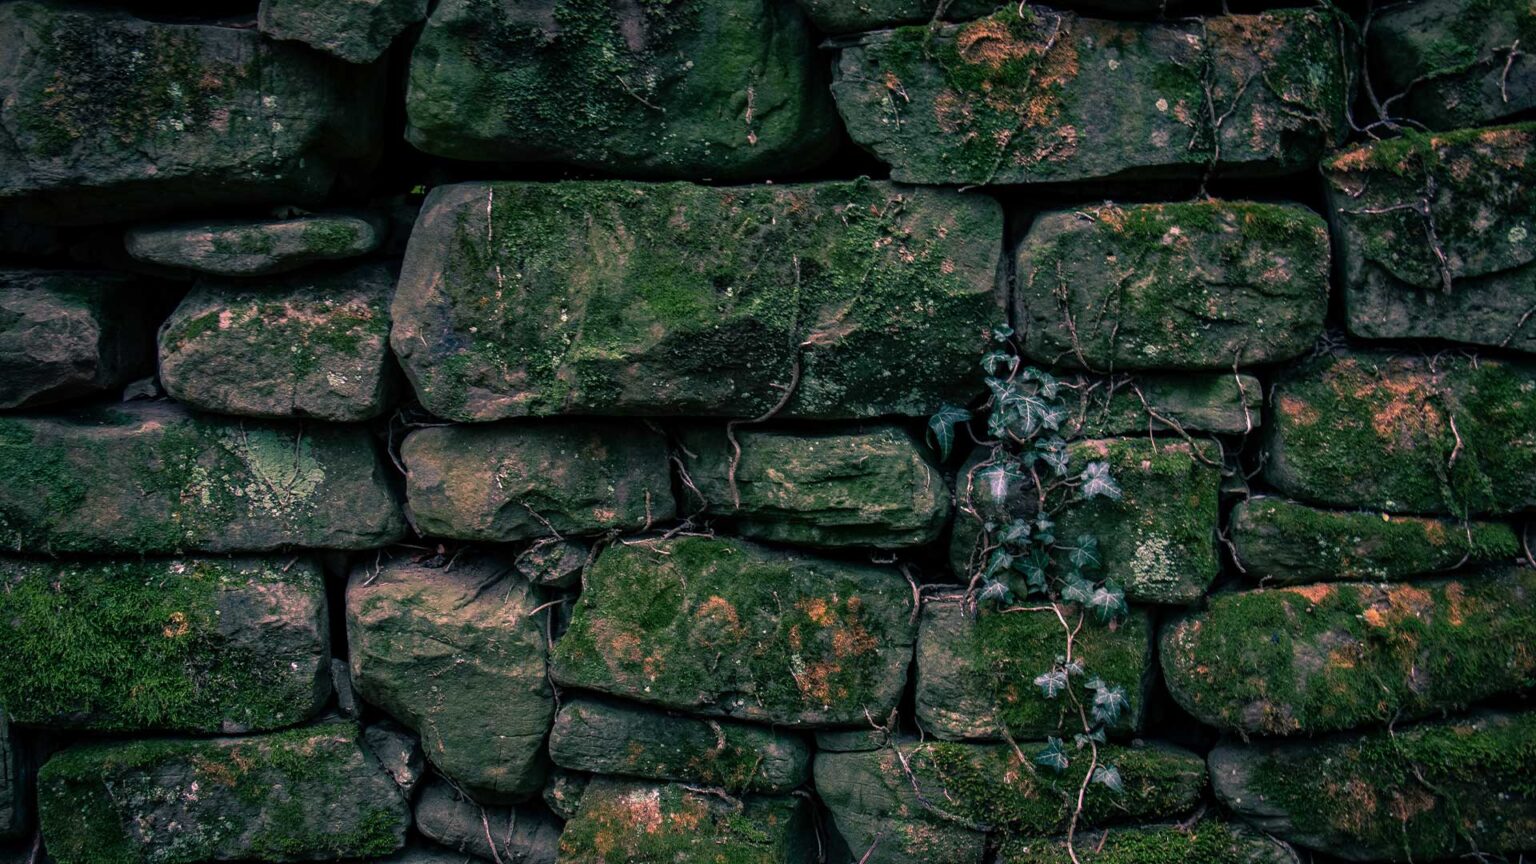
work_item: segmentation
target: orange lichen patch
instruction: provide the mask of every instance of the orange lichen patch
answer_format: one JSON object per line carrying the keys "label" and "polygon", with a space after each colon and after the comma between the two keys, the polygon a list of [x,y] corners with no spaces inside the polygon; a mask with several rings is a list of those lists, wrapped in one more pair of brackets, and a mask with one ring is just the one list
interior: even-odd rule
{"label": "orange lichen patch", "polygon": [[1422,524],[1426,540],[1430,544],[1438,547],[1444,545],[1447,541],[1447,533],[1444,525],[1440,522],[1432,520],[1425,520]]}
{"label": "orange lichen patch", "polygon": [[1447,622],[1453,626],[1461,626],[1464,622],[1464,614],[1465,588],[1460,582],[1451,582],[1445,586],[1444,592],[1447,610]]}
{"label": "orange lichen patch", "polygon": [[1371,167],[1372,151],[1369,147],[1361,146],[1344,152],[1332,159],[1328,166],[1332,170],[1344,172],[1365,170]]}
{"label": "orange lichen patch", "polygon": [[840,698],[847,695],[846,688],[839,687],[835,693],[831,682],[833,677],[842,671],[841,666],[828,661],[807,664],[804,672],[795,677],[796,684],[804,697],[825,704],[830,702],[835,695]]}
{"label": "orange lichen patch", "polygon": [[1409,617],[1420,617],[1432,611],[1434,604],[1433,596],[1426,590],[1412,586],[1404,585],[1390,590],[1387,596],[1388,602],[1393,612],[1399,619]]}
{"label": "orange lichen patch", "polygon": [[695,625],[694,632],[700,644],[711,647],[739,641],[743,635],[739,613],[729,601],[715,594],[702,604],[694,615]]}
{"label": "orange lichen patch", "polygon": [[243,770],[238,773],[227,764],[211,760],[198,754],[191,759],[195,775],[198,779],[216,783],[228,787],[235,786],[240,774],[244,774]]}
{"label": "orange lichen patch", "polygon": [[833,614],[828,603],[825,598],[808,598],[797,603],[797,608],[804,612],[811,621],[821,627],[829,626],[833,619]]}
{"label": "orange lichen patch", "polygon": [[966,63],[983,67],[993,72],[1000,71],[1005,65],[1034,53],[1038,54],[1043,46],[1022,41],[1014,34],[1006,21],[999,18],[986,18],[971,23],[961,28],[954,39],[957,55]]}
{"label": "orange lichen patch", "polygon": [[1376,791],[1365,779],[1354,777],[1342,783],[1331,783],[1326,787],[1330,798],[1342,805],[1336,808],[1335,824],[1352,831],[1359,832],[1369,826],[1371,819],[1379,807]]}
{"label": "orange lichen patch", "polygon": [[1301,426],[1310,426],[1315,424],[1321,419],[1321,415],[1315,408],[1305,401],[1289,394],[1279,396],[1277,407],[1292,423]]}
{"label": "orange lichen patch", "polygon": [[1304,597],[1313,604],[1319,603],[1333,594],[1335,590],[1333,586],[1325,584],[1314,584],[1316,585],[1296,586],[1281,589]]}
{"label": "orange lichen patch", "polygon": [[1394,790],[1387,810],[1399,821],[1406,822],[1421,814],[1434,811],[1438,804],[1437,799],[1426,790],[1415,787],[1405,787]]}
{"label": "orange lichen patch", "polygon": [[163,629],[164,637],[170,639],[186,636],[190,629],[188,618],[185,612],[175,611],[169,617],[169,621]]}

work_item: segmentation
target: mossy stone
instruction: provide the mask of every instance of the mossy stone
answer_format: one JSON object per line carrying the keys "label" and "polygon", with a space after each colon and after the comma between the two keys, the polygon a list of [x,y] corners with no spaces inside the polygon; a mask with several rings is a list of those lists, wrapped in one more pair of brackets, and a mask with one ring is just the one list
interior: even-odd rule
{"label": "mossy stone", "polygon": [[1486,124],[1536,109],[1536,60],[1520,48],[1536,42],[1536,19],[1528,4],[1515,0],[1419,0],[1383,9],[1373,17],[1367,35],[1366,50],[1374,90],[1380,99],[1394,99],[1388,110],[1395,118],[1416,121],[1431,129],[1446,130]]}
{"label": "mossy stone", "polygon": [[566,769],[724,788],[728,792],[786,793],[801,785],[809,775],[810,748],[804,737],[751,724],[688,717],[579,694],[562,702],[550,735],[549,748],[552,761]]}
{"label": "mossy stone", "polygon": [[262,0],[258,15],[258,25],[261,32],[274,39],[298,41],[350,63],[367,64],[376,61],[387,51],[395,37],[427,16],[428,0]]}
{"label": "mossy stone", "polygon": [[578,812],[561,833],[558,864],[604,864],[618,860],[634,864],[810,864],[817,859],[817,846],[810,802],[799,796],[753,796],[737,799],[678,784],[658,784],[597,776],[585,787]]}
{"label": "mossy stone", "polygon": [[1536,505],[1536,366],[1492,358],[1474,358],[1458,354],[1423,357],[1361,351],[1324,356],[1286,371],[1273,386],[1273,422],[1268,426],[1265,478],[1287,496],[1312,503],[1383,510],[1392,513],[1450,514],[1459,517],[1520,512]]}
{"label": "mossy stone", "polygon": [[998,5],[990,0],[959,0],[947,3],[940,0],[863,0],[859,2],[847,2],[843,0],[799,0],[800,6],[820,31],[833,34],[861,33],[901,25],[925,23],[941,18],[945,20],[961,20],[983,16],[993,11]]}
{"label": "mossy stone", "polygon": [[1181,374],[1140,374],[1132,376],[1078,376],[1071,382],[1080,386],[1065,395],[1070,414],[1062,429],[1064,438],[1099,438],[1132,435],[1174,434],[1177,428],[1187,433],[1246,435],[1262,426],[1263,386],[1257,378],[1248,374],[1190,372]]}
{"label": "mossy stone", "polygon": [[1536,570],[1511,568],[1452,580],[1398,584],[1333,583],[1232,593],[1212,598],[1207,609],[1170,623],[1162,630],[1160,655],[1164,679],[1173,698],[1199,721],[1243,734],[1298,735],[1350,729],[1451,710],[1495,696],[1520,692],[1536,683],[1536,658],[1526,649],[1536,635],[1532,598],[1536,591]]}
{"label": "mossy stone", "polygon": [[[1331,157],[1323,165],[1336,245],[1340,251],[1347,322],[1351,334],[1368,339],[1434,338],[1536,354],[1536,324],[1529,310],[1536,307],[1536,243],[1529,238],[1536,229],[1536,185],[1530,182],[1528,163],[1536,159],[1536,123],[1423,135],[1419,134],[1359,145]],[[1536,86],[1536,62],[1525,60],[1531,71]]]}
{"label": "mossy stone", "polygon": [[[823,548],[858,546],[897,548],[922,545],[938,539],[949,519],[951,490],[924,446],[908,431],[896,425],[877,426],[764,429],[695,426],[683,430],[680,439],[683,465],[693,486],[685,486],[685,510],[731,519],[736,533],[756,539]],[[736,459],[731,437],[741,451]]]}
{"label": "mossy stone", "polygon": [[434,567],[400,560],[378,566],[366,561],[354,568],[347,589],[347,629],[353,682],[361,697],[420,733],[426,757],[441,774],[490,802],[526,800],[542,789],[546,764],[543,744],[556,705],[546,674],[547,644],[544,617],[529,614],[542,603],[542,596],[510,567],[510,563],[492,555],[470,553],[458,558],[451,566]]}
{"label": "mossy stone", "polygon": [[850,418],[889,415],[928,416],[947,402],[964,404],[980,394],[977,361],[989,348],[989,333],[1006,318],[999,277],[1003,228],[1001,207],[984,196],[863,181],[742,187],[594,182],[460,184],[432,190],[413,231],[394,305],[392,345],[424,406],[439,416],[467,422],[550,414],[759,416],[787,398],[780,417]]}
{"label": "mossy stone", "polygon": [[1093,699],[1083,684],[1092,677],[1123,688],[1130,703],[1106,732],[1118,738],[1141,730],[1148,687],[1154,674],[1151,619],[1145,609],[1139,609],[1107,626],[1087,619],[1081,608],[1063,605],[1057,608],[1063,619],[1050,611],[1050,604],[1033,604],[1039,611],[1005,611],[968,605],[963,594],[928,595],[924,600],[917,643],[915,709],[917,722],[930,734],[945,740],[975,740],[1038,739],[1074,728],[1079,721],[1068,695],[1047,699],[1035,683],[1036,677],[1051,670],[1067,652],[1068,634],[1074,630],[1072,659],[1085,665],[1083,675],[1072,677],[1069,687],[1077,700],[1086,705]]}
{"label": "mossy stone", "polygon": [[1231,370],[1234,366],[1288,360],[1308,351],[1321,333],[1328,302],[1329,252],[1326,223],[1312,211],[1293,205],[1209,201],[1177,204],[1108,205],[1084,210],[1051,212],[1037,217],[1018,250],[1014,311],[1025,357],[1036,363],[1106,370],[1162,369]]}
{"label": "mossy stone", "polygon": [[371,159],[379,140],[383,80],[380,68],[348,66],[298,46],[264,39],[255,29],[153,22],[111,9],[91,9],[61,2],[24,0],[0,6],[0,128],[0,200],[17,199],[28,219],[69,224],[99,224],[194,207],[308,203],[324,197],[342,168]]}
{"label": "mossy stone", "polygon": [[394,287],[393,274],[384,265],[365,265],[345,271],[259,283],[200,281],[164,323],[159,332],[159,377],[169,395],[192,408],[216,413],[267,418],[310,418],[338,422],[355,422],[374,418],[387,411],[394,388],[394,365],[389,353],[389,306]]}
{"label": "mossy stone", "polygon": [[273,729],[300,723],[319,712],[330,693],[330,637],[322,577],[318,563],[303,557],[293,561],[253,559],[201,559],[58,562],[0,559],[0,614],[7,650],[0,657],[0,707],[17,723],[48,728],[118,732],[165,731],[230,734]]}
{"label": "mossy stone", "polygon": [[306,426],[227,420],[192,414],[170,402],[133,402],[52,417],[0,417],[0,547],[32,553],[150,553],[264,551],[293,546],[329,549],[370,549],[404,537],[405,524],[374,442],[366,430],[342,426]]}
{"label": "mossy stone", "polygon": [[1394,515],[1378,512],[1321,510],[1276,497],[1262,495],[1237,504],[1232,513],[1230,533],[1236,555],[1248,578],[1267,583],[1291,584],[1327,581],[1396,580],[1469,566],[1512,560],[1520,554],[1520,543],[1514,531],[1506,524],[1487,522],[1460,523],[1447,519]]}
{"label": "mossy stone", "polygon": [[1114,828],[1077,834],[1070,853],[1065,838],[1011,837],[1000,846],[997,864],[1299,864],[1300,859],[1290,846],[1238,822],[1205,819],[1191,825],[1169,824]]}
{"label": "mossy stone", "polygon": [[727,538],[682,537],[669,540],[650,540],[607,546],[587,573],[568,631],[555,645],[550,672],[557,684],[594,690],[658,706],[709,716],[726,716],[786,725],[811,727],[865,725],[869,716],[886,717],[902,694],[916,631],[912,589],[894,568],[819,559]]}
{"label": "mossy stone", "polygon": [[115,273],[0,269],[0,409],[47,405],[117,387],[148,367],[152,327],[143,314],[142,288],[131,278]]}
{"label": "mossy stone", "polygon": [[51,757],[39,774],[38,803],[42,837],[50,856],[61,864],[196,864],[204,862],[257,860],[275,862],[386,856],[401,848],[410,822],[409,808],[394,782],[358,743],[358,730],[350,724],[334,723],[262,735],[208,739],[166,739],[76,745]]}
{"label": "mossy stone", "polygon": [[673,517],[675,511],[665,438],[656,431],[634,422],[573,420],[549,422],[521,422],[482,426],[425,428],[411,432],[400,449],[407,472],[407,498],[416,527],[430,536],[505,542],[555,535],[597,534],[612,529],[633,531]]}
{"label": "mossy stone", "polygon": [[11,731],[10,723],[0,711],[0,838],[11,839],[24,835],[31,826],[31,807],[32,769],[28,756],[18,744]]}
{"label": "mossy stone", "polygon": [[1455,860],[1466,855],[1500,856],[1536,846],[1536,790],[1530,778],[1536,766],[1536,713],[1490,713],[1305,742],[1265,742],[1220,744],[1208,758],[1215,792],[1221,803],[1264,832],[1318,852],[1353,861]]}
{"label": "mossy stone", "polygon": [[381,218],[371,215],[319,214],[288,219],[160,224],[131,227],[124,235],[124,246],[132,259],[153,265],[214,276],[241,277],[269,275],[295,270],[312,263],[352,258],[368,254],[378,248],[384,240],[386,225]]}
{"label": "mossy stone", "polygon": [[872,33],[840,44],[831,88],[852,139],[892,168],[892,180],[939,184],[1006,184],[1102,180],[1271,176],[1308,170],[1345,131],[1346,65],[1340,50],[1342,19],[1322,9],[1297,9],[1160,22],[1102,20],[1027,5],[1007,4],[990,16],[962,24],[910,26]]}
{"label": "mossy stone", "polygon": [[790,172],[819,163],[837,143],[835,117],[807,24],[794,3],[777,0],[675,0],[614,5],[598,0],[539,0],[510,7],[493,0],[445,0],[436,5],[412,54],[406,100],[408,141],[426,153],[463,160],[564,162],[630,176],[727,180]]}
{"label": "mossy stone", "polygon": [[426,838],[458,853],[457,864],[464,864],[465,854],[480,860],[493,861],[499,859],[507,864],[555,864],[561,830],[560,823],[537,804],[503,806],[483,803],[468,797],[448,782],[434,776],[425,785],[415,804],[414,812],[416,829]]}

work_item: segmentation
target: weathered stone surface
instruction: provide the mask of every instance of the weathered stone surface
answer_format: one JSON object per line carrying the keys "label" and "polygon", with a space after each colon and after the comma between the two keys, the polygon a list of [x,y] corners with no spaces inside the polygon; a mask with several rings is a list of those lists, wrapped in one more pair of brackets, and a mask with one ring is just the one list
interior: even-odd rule
{"label": "weathered stone surface", "polygon": [[323,214],[286,219],[255,221],[229,221],[137,226],[127,230],[123,242],[130,257],[145,263],[216,276],[262,276],[291,271],[312,263],[357,257],[373,251],[384,241],[385,225],[382,219],[342,214]]}
{"label": "weathered stone surface", "polygon": [[464,853],[429,844],[417,844],[413,843],[401,851],[386,858],[372,859],[368,864],[470,864]]}
{"label": "weathered stone surface", "polygon": [[[1131,602],[1187,604],[1200,599],[1219,571],[1215,534],[1219,525],[1220,451],[1213,443],[1141,438],[1097,439],[1074,442],[1069,446],[1069,465],[1079,472],[1089,462],[1107,462],[1112,476],[1123,492],[1120,499],[1071,500],[1056,517],[1056,534],[1067,539],[1088,533],[1099,538],[1103,576],[1119,582]],[[985,465],[985,452],[977,452],[956,474],[958,510],[950,545],[950,561],[955,573],[966,579],[980,567],[986,522],[1004,526],[1017,517],[1033,518],[1039,497],[1017,472],[1011,480],[994,465]]]}
{"label": "weathered stone surface", "polygon": [[675,514],[665,438],[642,424],[582,420],[475,427],[437,427],[413,431],[400,448],[407,469],[408,505],[416,526],[427,535],[464,539],[508,542],[555,534],[597,534],[610,529],[637,530]]}
{"label": "weathered stone surface", "polygon": [[1353,861],[1454,860],[1469,855],[1499,855],[1536,846],[1536,795],[1532,794],[1524,769],[1536,756],[1536,715],[1491,714],[1327,739],[1323,741],[1219,745],[1208,759],[1215,792],[1222,803],[1261,830],[1297,844]]}
{"label": "weathered stone surface", "polygon": [[0,269],[0,409],[43,405],[119,386],[148,366],[149,324],[141,314],[144,298],[132,280],[116,274],[104,273]]}
{"label": "weathered stone surface", "polygon": [[[982,861],[986,832],[1007,836],[1047,835],[1067,830],[1090,759],[1077,753],[1061,775],[1020,762],[1013,748],[1006,744],[988,745],[905,741],[876,752],[817,753],[814,770],[817,789],[832,814],[833,825],[856,857],[874,847],[867,864],[958,864]],[[1080,826],[1118,821],[1171,818],[1195,806],[1205,782],[1205,766],[1197,755],[1163,745],[1128,747],[1100,745],[1100,759],[1119,768],[1125,791],[1116,795],[1097,783],[1087,785]],[[1037,752],[1042,745],[1021,742],[1025,754]]]}
{"label": "weathered stone surface", "polygon": [[[945,740],[1037,739],[1056,734],[1062,719],[1063,696],[1047,700],[1034,680],[1066,655],[1068,635],[1057,616],[1049,611],[1007,613],[966,607],[963,593],[931,596],[924,599],[917,645],[915,703],[916,719],[928,733]],[[1069,687],[1080,703],[1091,704],[1092,696],[1083,683],[1093,677],[1123,688],[1129,702],[1118,721],[1105,731],[1114,736],[1140,731],[1148,686],[1154,673],[1151,622],[1146,610],[1138,609],[1109,626],[1090,624],[1076,631],[1071,658],[1084,664],[1084,674],[1071,676]],[[1072,622],[1078,613],[1063,605],[1062,612]]]}
{"label": "weathered stone surface", "polygon": [[1425,357],[1361,352],[1320,358],[1289,371],[1273,387],[1274,414],[1267,436],[1266,478],[1281,492],[1298,499],[1321,504],[1411,513],[1446,513],[1462,516],[1511,513],[1536,506],[1536,366],[1453,354]]}
{"label": "weathered stone surface", "polygon": [[690,718],[579,695],[564,701],[555,719],[549,742],[551,759],[564,768],[604,774],[617,774],[655,780],[671,780],[724,788],[728,791],[786,792],[802,784],[809,774],[810,749],[803,737],[745,723]]}
{"label": "weathered stone surface", "polygon": [[132,216],[205,205],[304,203],[325,195],[342,163],[367,156],[375,144],[382,82],[377,69],[346,66],[297,46],[270,41],[250,29],[153,23],[113,11],[93,11],[58,3],[25,1],[0,5],[0,180],[0,199],[20,198],[28,215],[41,220],[81,224],[121,221]]}
{"label": "weathered stone surface", "polygon": [[15,838],[25,833],[30,826],[30,768],[22,751],[16,745],[5,712],[0,711],[0,838]]}
{"label": "weathered stone surface", "polygon": [[[843,46],[834,68],[833,92],[852,139],[892,167],[892,178],[900,182],[978,184],[1201,176],[1212,170],[1222,176],[1265,176],[1308,169],[1344,130],[1345,72],[1339,51],[1338,24],[1328,13],[1300,9],[1155,23],[1100,20],[1036,7],[1008,4],[986,19],[932,29],[925,24],[868,34]],[[1210,100],[1223,108],[1213,115]]]}
{"label": "weathered stone surface", "polygon": [[556,767],[550,771],[543,793],[543,801],[557,817],[567,821],[574,818],[579,806],[581,797],[590,778],[587,773],[569,771]]}
{"label": "weathered stone surface", "polygon": [[589,571],[569,630],[554,648],[551,671],[558,684],[595,690],[689,713],[807,726],[866,725],[868,716],[885,717],[897,703],[903,689],[916,631],[912,589],[894,569],[817,559],[735,540],[686,537],[607,547]]}
{"label": "weathered stone surface", "polygon": [[1159,862],[1186,864],[1301,864],[1297,854],[1289,845],[1257,831],[1242,823],[1206,819],[1191,825],[1169,824],[1107,829],[1103,831],[1078,833],[1070,853],[1065,838],[1022,837],[1009,839],[1000,848],[997,864],[1153,864]]}
{"label": "weathered stone surface", "polygon": [[[1323,163],[1335,239],[1340,250],[1347,322],[1351,333],[1362,338],[1438,338],[1536,353],[1536,242],[1526,239],[1536,227],[1536,184],[1531,183],[1529,163],[1536,161],[1536,123],[1398,138],[1350,148]],[[1536,93],[1536,61],[1525,60],[1532,70],[1532,93]]]}
{"label": "weathered stone surface", "polygon": [[728,861],[732,864],[808,864],[816,860],[817,846],[811,804],[800,796],[755,796],[733,801],[677,784],[658,785],[599,776],[587,785],[576,817],[568,823],[560,839],[559,861],[563,864],[605,864],[616,861],[649,864]]}
{"label": "weathered stone surface", "polygon": [[1088,210],[1051,212],[1037,217],[1018,250],[1014,312],[1026,358],[1035,362],[1101,369],[1232,369],[1235,365],[1283,361],[1306,352],[1321,334],[1328,303],[1329,252],[1327,226],[1318,215],[1300,206],[1209,201],[1177,204],[1110,205]]}
{"label": "weathered stone surface", "polygon": [[0,626],[6,650],[0,653],[0,705],[15,722],[55,729],[240,733],[289,726],[315,715],[329,698],[329,631],[322,574],[316,561],[304,557],[295,561],[252,559],[198,559],[91,562],[0,560]]}
{"label": "weathered stone surface", "polygon": [[561,161],[632,176],[733,179],[793,171],[817,164],[836,144],[836,120],[805,21],[794,4],[769,0],[694,0],[661,6],[591,4],[577,0],[547,0],[511,7],[482,0],[444,0],[434,9],[413,54],[407,96],[407,140],[425,152],[457,159]]}
{"label": "weathered stone surface", "polygon": [[542,746],[554,711],[553,694],[546,678],[547,645],[544,617],[529,615],[542,601],[538,593],[499,558],[471,553],[459,557],[451,567],[430,567],[399,559],[377,568],[364,561],[353,572],[347,591],[347,625],[354,681],[362,697],[420,733],[427,758],[441,773],[489,801],[519,800],[542,789],[545,765]]}
{"label": "weathered stone surface", "polygon": [[388,343],[390,298],[394,285],[392,273],[384,265],[367,265],[343,272],[303,277],[289,277],[276,284],[206,282],[196,285],[162,326],[159,336],[160,378],[170,396],[194,408],[219,413],[268,418],[305,417],[341,422],[366,420],[380,415],[388,408],[393,369]]}
{"label": "weathered stone surface", "polygon": [[460,795],[447,783],[434,778],[426,784],[415,806],[415,826],[425,837],[458,852],[461,864],[464,854],[504,864],[553,864],[556,858],[561,830],[559,824],[540,808],[529,806],[500,807],[483,805]]}
{"label": "weathered stone surface", "polygon": [[1417,0],[1382,8],[1372,19],[1366,48],[1375,92],[1380,99],[1395,99],[1388,112],[1396,116],[1410,118],[1435,129],[1452,129],[1489,123],[1536,108],[1536,59],[1524,50],[1536,37],[1536,26],[1529,5],[1515,0]]}
{"label": "weathered stone surface", "polygon": [[262,0],[257,21],[261,32],[275,39],[298,41],[351,63],[369,64],[383,55],[398,34],[426,17],[429,0]]}
{"label": "weathered stone surface", "polygon": [[405,525],[371,437],[362,429],[319,425],[305,427],[220,420],[191,414],[171,403],[131,402],[58,417],[0,417],[0,546],[26,552],[145,553],[263,551],[289,546],[359,550],[386,545],[403,537]]}
{"label": "weathered stone surface", "polygon": [[337,723],[256,736],[192,740],[165,740],[79,745],[52,757],[39,774],[39,813],[44,841],[51,857],[63,864],[197,862],[264,860],[273,862],[383,856],[402,848],[411,817],[407,805],[393,781],[358,744],[356,726]]}
{"label": "weathered stone surface", "polygon": [[425,775],[425,762],[420,742],[414,734],[390,721],[382,721],[366,728],[364,732],[365,744],[396,783],[408,799]]}
{"label": "weathered stone surface", "polygon": [[1005,318],[999,275],[1003,227],[1000,206],[980,195],[857,181],[793,186],[715,187],[597,182],[463,184],[434,188],[413,231],[395,301],[392,343],[424,406],[441,417],[469,421],[564,413],[754,417],[773,409],[795,383],[780,417],[848,418],[897,414],[927,416],[946,402],[966,403],[978,394],[976,363],[989,348],[988,333]]}
{"label": "weathered stone surface", "polygon": [[800,5],[819,30],[826,33],[857,33],[889,28],[896,25],[926,23],[940,16],[945,20],[962,20],[981,16],[993,11],[997,5],[989,0],[959,0],[947,4],[938,0],[864,0],[860,2],[847,2],[843,0],[800,0]]}
{"label": "weathered stone surface", "polygon": [[1536,634],[1536,617],[1531,601],[1536,592],[1536,571],[1512,568],[1455,580],[1391,585],[1344,583],[1250,591],[1213,597],[1207,609],[1170,624],[1162,633],[1160,658],[1168,690],[1181,706],[1202,722],[1243,733],[1285,735],[1335,731],[1443,711],[1530,686],[1536,662],[1527,649]]}
{"label": "weathered stone surface", "polygon": [[741,454],[734,464],[731,437],[724,427],[692,427],[681,434],[683,463],[693,485],[684,496],[689,509],[735,518],[735,533],[759,539],[816,547],[871,546],[887,548],[921,545],[936,540],[948,522],[951,495],[946,481],[911,433],[896,425],[864,427],[771,430],[736,429],[733,434]]}
{"label": "weathered stone surface", "polygon": [[553,537],[543,537],[533,542],[529,547],[518,554],[514,563],[519,573],[535,585],[561,589],[578,588],[583,571],[593,558],[593,549],[589,544]]}
{"label": "weathered stone surface", "polygon": [[1342,580],[1394,580],[1472,565],[1512,560],[1521,552],[1514,530],[1504,523],[1474,522],[1462,524],[1452,520],[1386,514],[1374,512],[1320,510],[1277,497],[1263,496],[1239,503],[1233,510],[1230,534],[1236,555],[1249,579],[1286,584]]}
{"label": "weathered stone surface", "polygon": [[1106,379],[1079,377],[1080,388],[1065,395],[1071,414],[1060,430],[1065,438],[1081,437],[1098,438],[1172,431],[1175,424],[1186,432],[1237,435],[1247,434],[1262,426],[1263,386],[1253,375],[1228,373],[1116,376]]}

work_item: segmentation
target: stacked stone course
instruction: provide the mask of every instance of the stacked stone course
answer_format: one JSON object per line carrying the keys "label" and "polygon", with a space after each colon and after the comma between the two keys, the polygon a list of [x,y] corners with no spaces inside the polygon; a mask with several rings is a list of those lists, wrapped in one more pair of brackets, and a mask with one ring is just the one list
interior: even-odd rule
{"label": "stacked stone course", "polygon": [[[195,11],[167,4],[0,1],[0,864],[278,864],[316,860],[403,864],[1091,864],[1516,861],[1536,851],[1536,557],[1536,52],[1536,11],[1516,0],[1407,0],[1382,9],[1063,0],[1064,8],[958,0],[229,0]],[[1000,413],[1021,392],[1035,435]]]}

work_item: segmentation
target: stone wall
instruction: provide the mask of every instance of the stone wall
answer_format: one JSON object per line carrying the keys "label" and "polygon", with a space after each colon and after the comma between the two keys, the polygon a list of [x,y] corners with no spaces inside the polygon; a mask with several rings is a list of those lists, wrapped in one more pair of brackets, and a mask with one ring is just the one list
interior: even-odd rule
{"label": "stone wall", "polygon": [[0,863],[113,864],[328,861],[513,864],[1089,864],[1514,861],[1536,850],[1536,565],[1528,536],[1536,488],[1536,14],[1525,0],[1412,0],[1385,7],[1064,0],[1064,9],[953,0],[256,0],[75,4],[9,0],[0,18]]}

